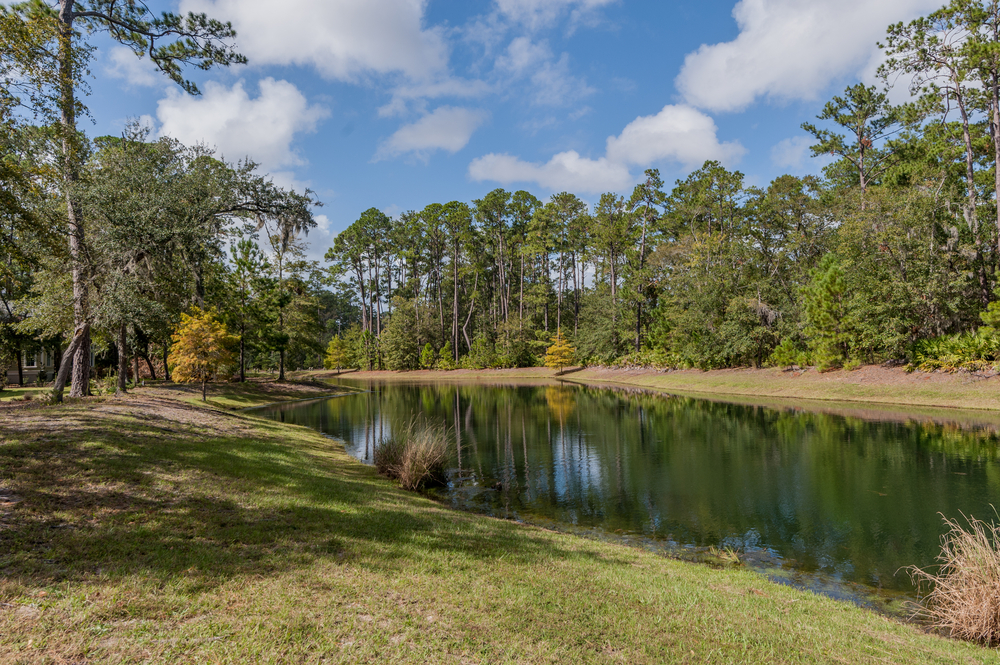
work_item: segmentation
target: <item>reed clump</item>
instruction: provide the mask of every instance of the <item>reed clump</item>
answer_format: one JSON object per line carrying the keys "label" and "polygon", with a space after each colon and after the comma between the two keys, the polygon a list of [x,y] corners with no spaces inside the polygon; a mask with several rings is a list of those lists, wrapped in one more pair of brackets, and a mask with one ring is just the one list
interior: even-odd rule
{"label": "reed clump", "polygon": [[446,429],[413,419],[376,445],[374,452],[374,463],[378,472],[390,478],[398,479],[403,489],[414,490],[430,485],[443,483],[445,479],[445,469],[448,459],[448,437]]}
{"label": "reed clump", "polygon": [[911,578],[920,588],[929,588],[916,615],[955,637],[990,646],[1000,645],[1000,525],[968,517],[966,528],[956,520],[943,519],[950,530],[942,537],[942,548],[938,558],[940,564],[936,574],[914,567],[910,569]]}

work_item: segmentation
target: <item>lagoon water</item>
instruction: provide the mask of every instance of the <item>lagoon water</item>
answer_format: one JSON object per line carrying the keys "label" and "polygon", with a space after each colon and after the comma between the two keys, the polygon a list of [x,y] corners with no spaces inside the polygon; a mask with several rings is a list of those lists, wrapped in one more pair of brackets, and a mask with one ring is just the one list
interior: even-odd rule
{"label": "lagoon water", "polygon": [[569,384],[524,385],[353,383],[368,392],[318,401],[267,407],[258,413],[286,422],[310,426],[344,441],[349,453],[370,464],[375,443],[417,415],[447,428],[453,452],[448,485],[431,493],[454,507],[609,538],[620,538],[674,555],[703,559],[714,548],[738,550],[744,562],[784,582],[872,605],[914,597],[905,566],[933,564],[944,528],[940,514],[997,519],[992,505],[1000,501],[1000,459],[997,436],[992,430],[937,423],[928,419],[869,419],[791,408],[771,408]]}

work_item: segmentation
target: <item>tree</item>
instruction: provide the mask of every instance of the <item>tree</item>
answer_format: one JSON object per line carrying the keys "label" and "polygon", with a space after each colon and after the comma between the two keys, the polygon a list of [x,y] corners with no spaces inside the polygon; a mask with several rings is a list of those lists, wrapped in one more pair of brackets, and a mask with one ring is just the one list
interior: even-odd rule
{"label": "tree", "polygon": [[817,119],[833,122],[848,132],[849,137],[825,129],[821,129],[810,123],[804,123],[800,126],[819,142],[811,147],[813,156],[828,154],[835,155],[848,162],[857,174],[859,186],[863,192],[891,166],[895,153],[893,147],[882,144],[899,130],[900,111],[889,103],[887,92],[859,83],[846,89],[843,97],[835,96],[824,107]]}
{"label": "tree", "polygon": [[431,369],[434,367],[437,360],[437,356],[432,345],[429,342],[425,344],[420,356],[420,364],[423,369]]}
{"label": "tree", "polygon": [[242,238],[230,248],[231,270],[227,273],[228,289],[233,296],[226,309],[238,332],[239,342],[239,371],[240,381],[244,383],[248,345],[265,336],[263,328],[271,321],[267,305],[275,286],[273,280],[266,275],[270,269],[269,263],[255,242],[248,238]]}
{"label": "tree", "polygon": [[[84,35],[103,33],[129,48],[139,57],[148,57],[155,66],[190,94],[199,94],[197,86],[182,76],[182,66],[191,64],[201,69],[247,62],[227,42],[235,37],[231,24],[208,18],[205,14],[188,13],[185,17],[166,11],[156,16],[145,3],[128,0],[57,0],[53,6],[44,2],[24,2],[3,9],[4,22],[0,27],[12,44],[27,35],[29,48],[15,49],[15,56],[6,60],[4,88],[22,93],[29,100],[23,104],[48,121],[55,130],[60,145],[57,165],[65,208],[71,268],[73,279],[75,332],[62,360],[63,367],[72,364],[73,377],[71,396],[83,396],[89,393],[89,353],[92,319],[87,287],[86,230],[78,189],[85,152],[76,119],[87,112],[78,95],[89,72],[88,63],[93,47],[85,41]],[[54,395],[59,400],[68,375],[61,371],[56,380]]]}
{"label": "tree", "polygon": [[558,370],[557,374],[561,374],[564,368],[572,363],[574,359],[575,350],[562,333],[560,328],[552,339],[553,344],[547,349],[544,366]]}
{"label": "tree", "polygon": [[348,347],[343,338],[338,335],[333,337],[328,344],[324,361],[325,368],[330,369],[336,369],[339,376],[343,367],[347,365],[350,355]]}
{"label": "tree", "polygon": [[812,343],[813,359],[818,368],[822,371],[840,366],[849,353],[847,327],[848,316],[846,303],[847,297],[843,270],[835,254],[826,254],[812,273],[811,283],[802,289],[805,314]]}
{"label": "tree", "polygon": [[172,337],[173,342],[172,359],[174,380],[180,382],[200,381],[202,385],[202,400],[206,401],[207,381],[224,366],[232,362],[232,355],[228,347],[235,342],[223,323],[217,319],[214,310],[204,310],[194,307],[190,312],[181,315],[181,322]]}

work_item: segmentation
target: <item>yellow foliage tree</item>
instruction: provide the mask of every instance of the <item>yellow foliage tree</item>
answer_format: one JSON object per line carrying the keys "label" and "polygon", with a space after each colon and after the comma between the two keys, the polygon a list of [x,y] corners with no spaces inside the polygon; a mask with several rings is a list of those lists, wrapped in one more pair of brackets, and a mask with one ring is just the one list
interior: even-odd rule
{"label": "yellow foliage tree", "polygon": [[340,371],[347,363],[349,359],[349,350],[345,341],[340,336],[334,336],[330,341],[326,351],[326,355],[324,359],[324,365],[326,369],[336,369],[339,375]]}
{"label": "yellow foliage tree", "polygon": [[234,341],[224,324],[216,319],[214,310],[203,311],[194,306],[189,314],[182,314],[180,323],[172,336],[171,359],[173,379],[179,382],[202,381],[202,399],[206,401],[206,388],[209,377],[215,374],[221,366],[234,362],[229,348]]}
{"label": "yellow foliage tree", "polygon": [[572,364],[575,354],[575,349],[559,330],[553,338],[553,344],[547,350],[544,362],[545,366],[551,368],[558,369],[558,373],[562,373],[563,368]]}

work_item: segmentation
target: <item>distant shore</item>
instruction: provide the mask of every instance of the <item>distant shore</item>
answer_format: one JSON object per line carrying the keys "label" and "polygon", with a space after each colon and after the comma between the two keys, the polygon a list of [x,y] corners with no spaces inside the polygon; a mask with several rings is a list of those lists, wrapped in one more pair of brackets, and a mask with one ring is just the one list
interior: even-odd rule
{"label": "distant shore", "polygon": [[[343,372],[339,377],[352,380],[425,381],[470,381],[494,383],[561,380],[589,384],[616,384],[690,395],[755,401],[768,400],[812,400],[828,402],[900,406],[910,408],[959,409],[1000,412],[1000,376],[988,376],[965,373],[907,372],[902,368],[868,365],[852,371],[841,370],[822,373],[812,368],[789,370],[778,369],[676,370],[587,368],[570,368],[560,375],[548,368],[393,372],[387,371]],[[328,380],[339,378],[336,371],[309,371],[299,376]]]}

